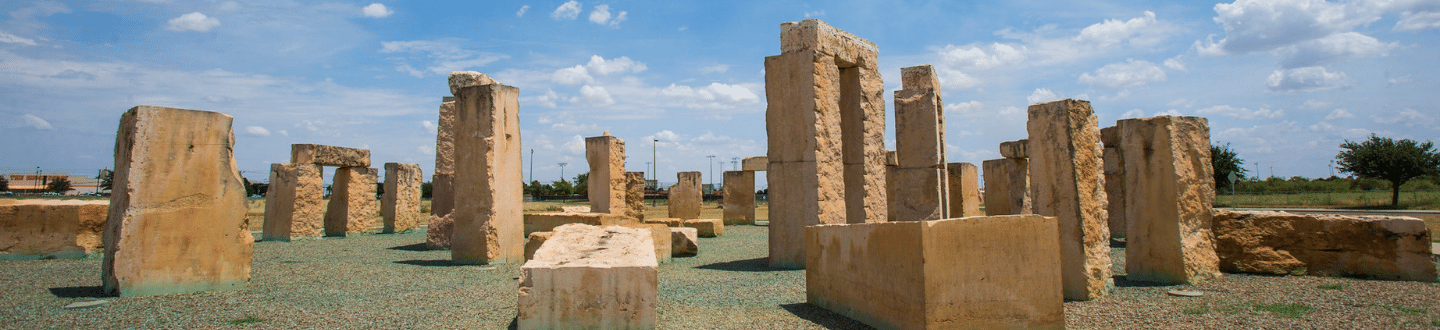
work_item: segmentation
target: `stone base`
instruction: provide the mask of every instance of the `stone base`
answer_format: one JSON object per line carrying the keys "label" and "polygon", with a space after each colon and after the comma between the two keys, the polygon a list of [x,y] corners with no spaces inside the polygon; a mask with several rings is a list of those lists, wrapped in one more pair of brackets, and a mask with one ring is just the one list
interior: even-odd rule
{"label": "stone base", "polygon": [[683,219],[675,218],[649,218],[644,220],[644,223],[663,224],[669,227],[683,227],[684,221]]}
{"label": "stone base", "polygon": [[1430,235],[1423,220],[1407,217],[1321,215],[1304,215],[1281,212],[1215,210],[1213,225],[1217,253],[1221,270],[1227,272],[1304,275],[1343,276],[1371,279],[1437,282],[1436,262],[1430,250]]}
{"label": "stone base", "polygon": [[671,235],[671,240],[672,244],[671,251],[673,257],[690,257],[698,254],[698,232],[696,228],[669,228]]}
{"label": "stone base", "polygon": [[607,226],[640,223],[636,219],[620,215],[615,215],[607,213],[562,213],[551,212],[547,213],[538,213],[524,214],[524,235],[536,232],[551,231],[556,227],[567,224],[575,223],[596,226]]}
{"label": "stone base", "polygon": [[109,201],[82,201],[68,200],[62,201],[40,200],[6,200],[11,201],[0,205],[0,260],[23,260],[69,258],[83,258],[103,251],[102,235],[109,206]]}
{"label": "stone base", "polygon": [[550,238],[521,269],[516,323],[519,329],[652,329],[656,327],[658,294],[658,272],[651,235],[647,230],[613,226],[603,228],[580,224],[570,224],[554,228],[554,233]]}
{"label": "stone base", "polygon": [[697,228],[699,237],[716,237],[724,233],[724,222],[720,219],[693,219],[689,220],[684,220],[684,226],[686,227]]}
{"label": "stone base", "polygon": [[807,257],[806,280],[808,302],[878,328],[887,329],[960,329],[1065,328],[1057,219],[1033,215],[1014,215],[937,220],[933,221],[810,226],[806,228]]}

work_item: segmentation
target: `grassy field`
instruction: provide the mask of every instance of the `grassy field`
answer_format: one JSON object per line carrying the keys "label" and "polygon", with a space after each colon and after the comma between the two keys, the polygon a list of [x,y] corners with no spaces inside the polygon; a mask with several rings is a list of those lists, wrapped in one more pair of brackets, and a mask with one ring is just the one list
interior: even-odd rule
{"label": "grassy field", "polygon": [[1366,191],[1364,192],[1305,193],[1289,194],[1238,194],[1233,197],[1229,194],[1217,195],[1215,206],[1220,207],[1281,208],[1328,208],[1361,209],[1440,210],[1440,191],[1423,191],[1401,192],[1398,206],[1390,207],[1390,191]]}

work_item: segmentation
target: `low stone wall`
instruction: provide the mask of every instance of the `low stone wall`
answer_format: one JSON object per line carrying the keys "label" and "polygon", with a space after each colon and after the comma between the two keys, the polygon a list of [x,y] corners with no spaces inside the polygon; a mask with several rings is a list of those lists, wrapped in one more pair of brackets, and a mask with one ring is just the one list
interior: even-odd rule
{"label": "low stone wall", "polygon": [[615,215],[607,213],[581,213],[559,212],[549,212],[545,213],[534,213],[524,214],[524,236],[536,232],[552,231],[553,228],[566,224],[576,223],[597,226],[607,226],[640,223],[636,219],[621,215]]}
{"label": "low stone wall", "polygon": [[109,206],[109,201],[47,200],[0,200],[0,260],[20,260],[66,258],[82,258],[90,254],[97,254],[103,251],[102,237]]}
{"label": "low stone wall", "polygon": [[1430,249],[1430,236],[1423,220],[1410,217],[1320,215],[1305,215],[1280,212],[1250,211],[1226,211],[1217,209],[1213,221],[1213,231],[1216,237],[1216,251],[1220,260],[1220,270],[1227,272],[1360,277],[1370,279],[1437,282],[1436,264]]}

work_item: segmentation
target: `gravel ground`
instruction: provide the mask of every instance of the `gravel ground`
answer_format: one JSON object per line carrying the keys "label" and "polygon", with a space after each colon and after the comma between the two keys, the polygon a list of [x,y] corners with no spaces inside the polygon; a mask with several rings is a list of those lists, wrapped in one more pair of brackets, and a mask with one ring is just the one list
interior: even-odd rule
{"label": "gravel ground", "polygon": [[[423,230],[404,234],[256,243],[250,286],[245,290],[142,297],[102,297],[100,290],[100,258],[61,260],[0,261],[0,328],[26,329],[141,328],[450,328],[502,329],[511,324],[514,314],[519,263],[490,266],[451,266],[448,251],[423,251]],[[1222,279],[1197,286],[1151,286],[1119,280],[1117,288],[1101,300],[1065,303],[1067,327],[1083,329],[1152,328],[1395,328],[1432,329],[1440,327],[1440,284],[1297,276],[1281,277],[1226,274]],[[805,303],[803,270],[773,270],[766,268],[766,226],[732,226],[719,238],[701,238],[701,255],[660,265],[658,327],[665,329],[869,329],[862,324]],[[102,308],[65,310],[65,304],[99,298],[109,301]],[[1201,290],[1206,296],[1198,298],[1171,297],[1164,292],[1175,289]],[[1124,249],[1115,249],[1113,256],[1122,263]],[[1117,274],[1123,274],[1123,264],[1116,263]]]}

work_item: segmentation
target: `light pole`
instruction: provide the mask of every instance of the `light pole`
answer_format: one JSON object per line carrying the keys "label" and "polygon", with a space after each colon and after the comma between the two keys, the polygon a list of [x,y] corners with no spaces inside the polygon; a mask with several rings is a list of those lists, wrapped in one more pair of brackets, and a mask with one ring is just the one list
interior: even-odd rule
{"label": "light pole", "polygon": [[738,171],[739,169],[739,164],[738,166],[739,160],[739,158],[737,157],[732,157],[732,170],[734,171]]}
{"label": "light pole", "polygon": [[709,172],[710,183],[712,187],[712,192],[714,188],[713,175],[713,166],[714,162],[713,161],[716,156],[714,155],[708,155],[709,160],[709,164],[710,174]]}
{"label": "light pole", "polygon": [[563,181],[566,181],[563,170],[566,165],[568,165],[568,163],[562,163],[558,163],[559,167],[560,165],[560,170],[561,178],[559,178]]}
{"label": "light pole", "polygon": [[534,181],[533,175],[534,157],[534,149],[531,149],[531,154],[530,169],[529,180],[527,181]]}
{"label": "light pole", "polygon": [[[653,177],[656,182],[655,190],[659,191],[658,172],[658,139],[652,139],[652,161],[654,165],[653,170]],[[652,199],[652,207],[657,205],[656,199]]]}

